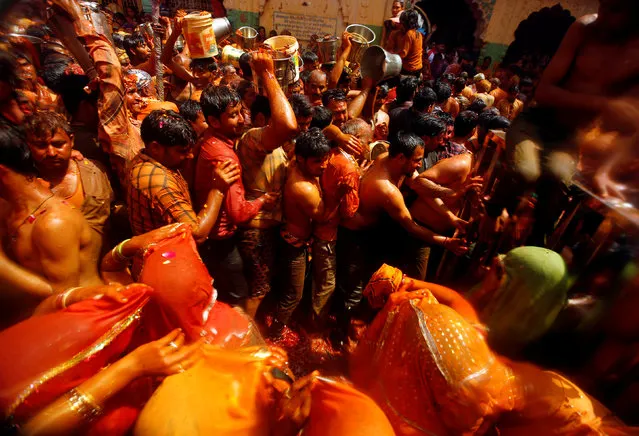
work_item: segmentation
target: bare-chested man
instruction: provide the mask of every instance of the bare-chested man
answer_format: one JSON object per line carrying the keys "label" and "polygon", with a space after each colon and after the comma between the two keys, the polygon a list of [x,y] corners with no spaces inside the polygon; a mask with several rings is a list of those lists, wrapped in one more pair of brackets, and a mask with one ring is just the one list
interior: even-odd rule
{"label": "bare-chested man", "polygon": [[421,165],[424,155],[424,143],[417,135],[401,132],[391,139],[388,155],[379,158],[361,179],[359,191],[360,202],[358,214],[353,221],[344,223],[337,238],[344,249],[338,248],[338,287],[346,300],[346,309],[352,308],[359,303],[364,278],[384,263],[406,266],[403,270],[415,275],[425,274],[425,265],[415,265],[423,262],[416,262],[415,249],[423,248],[423,242],[440,245],[456,253],[462,253],[466,250],[462,240],[441,236],[416,223],[407,207],[400,189],[406,177],[410,177]]}
{"label": "bare-chested man", "polygon": [[[278,262],[283,266],[281,276],[283,282],[282,295],[277,305],[271,333],[274,337],[280,335],[302,298],[307,265],[308,251],[311,241],[314,220],[324,220],[325,208],[322,198],[319,178],[325,169],[330,151],[330,143],[319,128],[311,128],[297,138],[295,148],[296,164],[290,169],[284,190],[283,207],[285,223],[280,231],[282,240]],[[314,294],[313,301],[318,300]]]}
{"label": "bare-chested man", "polygon": [[536,94],[537,107],[526,109],[513,124],[507,137],[507,153],[514,171],[503,179],[487,207],[488,215],[494,220],[502,213],[503,207],[512,213],[519,202],[519,197],[526,189],[536,186],[538,197],[535,223],[529,244],[540,245],[552,230],[562,199],[563,192],[573,176],[576,159],[575,135],[577,130],[586,126],[607,107],[613,99],[639,94],[639,3],[634,0],[600,0],[599,13],[580,18],[569,29],[559,49],[544,72]]}
{"label": "bare-chested man", "polygon": [[328,79],[326,73],[321,70],[314,70],[310,75],[309,82],[304,84],[305,88],[305,93],[309,98],[313,106],[322,106],[322,96],[324,92],[328,89]]}

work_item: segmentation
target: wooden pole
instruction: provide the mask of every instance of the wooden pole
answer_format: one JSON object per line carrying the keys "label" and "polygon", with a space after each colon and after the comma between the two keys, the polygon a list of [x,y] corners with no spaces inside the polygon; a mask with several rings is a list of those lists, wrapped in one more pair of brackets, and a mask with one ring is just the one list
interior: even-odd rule
{"label": "wooden pole", "polygon": [[[156,70],[156,85],[157,97],[160,101],[164,101],[163,67],[161,60],[162,46],[162,40],[159,34],[154,32],[154,51]],[[159,24],[160,10],[160,0],[152,0],[152,18],[155,25]]]}

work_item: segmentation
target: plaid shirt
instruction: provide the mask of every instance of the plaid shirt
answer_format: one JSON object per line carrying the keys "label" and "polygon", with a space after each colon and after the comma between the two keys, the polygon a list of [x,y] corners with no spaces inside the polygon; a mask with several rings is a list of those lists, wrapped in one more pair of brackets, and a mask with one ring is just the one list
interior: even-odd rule
{"label": "plaid shirt", "polygon": [[139,235],[169,224],[180,222],[187,223],[193,226],[198,226],[198,218],[193,209],[186,181],[179,172],[168,169],[144,153],[141,153],[133,159],[129,172],[127,201],[131,226],[134,234]]}

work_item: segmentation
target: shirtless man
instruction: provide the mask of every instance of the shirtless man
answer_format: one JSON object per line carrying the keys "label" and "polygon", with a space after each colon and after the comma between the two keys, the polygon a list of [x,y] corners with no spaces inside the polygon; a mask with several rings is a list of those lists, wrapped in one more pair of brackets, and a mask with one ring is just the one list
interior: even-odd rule
{"label": "shirtless man", "polygon": [[[279,261],[283,268],[281,276],[283,280],[282,296],[277,305],[271,333],[272,336],[280,336],[302,297],[307,264],[308,249],[310,245],[313,228],[312,223],[316,220],[324,220],[325,210],[319,179],[325,169],[330,151],[330,143],[319,128],[311,128],[297,138],[295,146],[296,163],[289,171],[288,179],[284,188],[284,198],[283,209],[285,221],[280,233],[282,238]],[[313,301],[318,300],[314,294]]]}
{"label": "shirtless man", "polygon": [[345,250],[338,251],[338,259],[346,259],[339,262],[338,277],[338,287],[346,300],[346,308],[350,309],[359,303],[364,279],[370,276],[373,271],[384,263],[393,264],[407,263],[415,276],[425,274],[425,265],[416,265],[415,252],[408,246],[417,241],[440,245],[458,254],[467,251],[462,240],[441,236],[416,223],[407,207],[400,189],[406,177],[410,177],[421,165],[424,155],[424,142],[412,133],[399,132],[391,141],[388,154],[378,159],[361,180],[359,191],[360,203],[358,213],[352,221],[344,223],[338,238]]}
{"label": "shirtless man", "polygon": [[[586,126],[616,98],[639,95],[639,3],[632,0],[600,0],[599,14],[582,17],[571,26],[557,52],[544,72],[536,94],[537,108],[527,108],[513,124],[507,137],[507,152],[513,168],[512,173],[503,178],[487,207],[488,216],[494,223],[505,207],[511,214],[515,210],[521,194],[527,189],[536,186],[538,197],[535,224],[529,243],[536,245],[543,244],[545,238],[552,230],[566,187],[570,182],[574,171],[576,150],[573,145],[576,131]],[[606,186],[599,186],[602,192],[606,192]],[[494,228],[489,224],[484,228]]]}
{"label": "shirtless man", "polygon": [[322,106],[322,96],[324,92],[328,89],[328,79],[326,73],[320,70],[313,70],[310,75],[308,84],[305,83],[304,86],[305,93],[309,98],[313,106]]}

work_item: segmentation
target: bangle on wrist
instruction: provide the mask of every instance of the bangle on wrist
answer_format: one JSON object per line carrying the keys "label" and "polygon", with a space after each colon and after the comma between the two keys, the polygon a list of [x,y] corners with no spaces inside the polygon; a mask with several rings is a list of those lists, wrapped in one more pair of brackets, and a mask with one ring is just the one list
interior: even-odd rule
{"label": "bangle on wrist", "polygon": [[57,295],[55,302],[56,307],[60,309],[66,309],[67,305],[67,300],[70,295],[76,290],[82,288],[80,287],[71,287],[66,290],[62,293]]}
{"label": "bangle on wrist", "polygon": [[123,245],[130,241],[130,239],[126,239],[113,248],[111,252],[112,257],[116,262],[123,263],[128,263],[131,258],[126,256],[122,253]]}
{"label": "bangle on wrist", "polygon": [[98,405],[95,399],[92,395],[83,392],[76,388],[74,388],[69,393],[68,401],[70,409],[79,415],[87,421],[90,422],[100,416],[103,412],[102,407]]}

